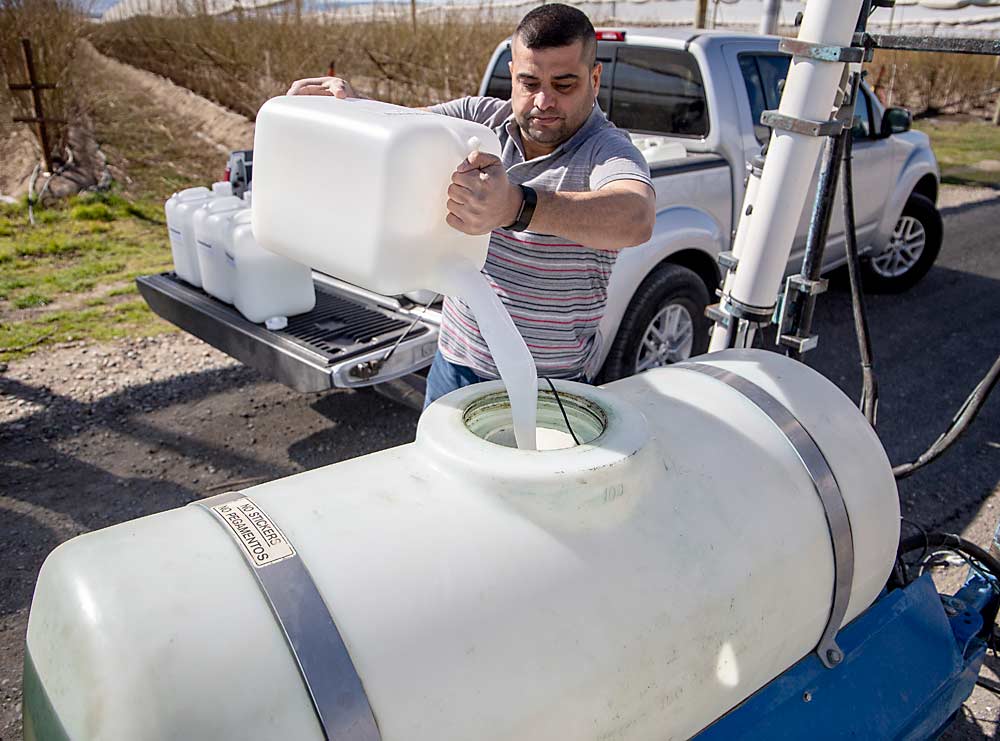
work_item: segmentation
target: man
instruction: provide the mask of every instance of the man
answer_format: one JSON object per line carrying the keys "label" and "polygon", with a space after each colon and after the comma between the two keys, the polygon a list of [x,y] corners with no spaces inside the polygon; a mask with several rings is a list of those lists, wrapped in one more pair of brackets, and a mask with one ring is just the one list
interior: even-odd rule
{"label": "man", "polygon": [[[477,151],[456,168],[448,193],[447,224],[467,234],[491,233],[489,252],[483,272],[504,303],[534,357],[540,377],[587,380],[597,373],[602,340],[597,331],[607,301],[607,286],[618,250],[649,240],[655,218],[655,199],[647,164],[625,133],[612,125],[596,103],[603,66],[596,61],[596,36],[591,22],[583,12],[563,4],[545,4],[524,16],[512,37],[511,101],[473,96],[427,108],[431,111],[485,124],[498,134],[502,147],[501,159]],[[444,303],[439,346],[428,377],[425,405],[455,389],[499,375],[468,305],[449,296]],[[349,83],[337,78],[315,78],[294,82],[288,94],[318,94],[355,97]]]}

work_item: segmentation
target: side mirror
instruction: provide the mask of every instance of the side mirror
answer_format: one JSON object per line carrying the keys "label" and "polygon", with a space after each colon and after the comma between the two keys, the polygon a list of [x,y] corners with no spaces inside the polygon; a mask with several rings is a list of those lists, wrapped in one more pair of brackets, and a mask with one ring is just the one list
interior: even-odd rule
{"label": "side mirror", "polygon": [[890,107],[883,112],[882,123],[880,135],[884,138],[892,135],[909,131],[912,127],[912,115],[908,110],[897,107]]}

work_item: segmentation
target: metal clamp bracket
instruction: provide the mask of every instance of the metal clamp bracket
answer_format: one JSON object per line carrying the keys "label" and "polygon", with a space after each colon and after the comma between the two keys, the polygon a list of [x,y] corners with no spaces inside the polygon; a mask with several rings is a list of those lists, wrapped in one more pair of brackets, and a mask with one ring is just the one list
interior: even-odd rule
{"label": "metal clamp bracket", "polygon": [[791,334],[792,314],[791,310],[797,299],[797,295],[818,295],[826,291],[828,287],[828,281],[824,279],[813,280],[799,274],[787,277],[785,288],[780,300],[780,306],[776,323],[778,327],[776,344],[791,348],[802,354],[816,348],[818,344],[818,335],[811,335]]}
{"label": "metal clamp bracket", "polygon": [[722,251],[717,256],[717,261],[720,266],[728,270],[735,270],[738,264],[739,260],[732,251]]}
{"label": "metal clamp bracket", "polygon": [[253,575],[285,638],[313,705],[323,735],[329,741],[381,741],[381,735],[362,682],[341,635],[315,583],[294,547],[265,512],[243,492],[233,490],[192,504],[206,510],[233,539]]}
{"label": "metal clamp bracket", "polygon": [[733,318],[727,312],[722,309],[720,303],[708,305],[705,310],[705,316],[717,324],[728,329]]}
{"label": "metal clamp bracket", "polygon": [[854,573],[854,545],[850,519],[842,493],[827,460],[813,438],[797,418],[779,401],[761,387],[733,372],[703,362],[686,362],[672,365],[670,369],[680,369],[698,372],[726,384],[759,408],[786,438],[809,475],[823,507],[832,545],[834,565],[834,584],[830,614],[815,650],[821,662],[828,668],[833,668],[843,661],[844,654],[835,641],[838,631],[845,618],[850,600]]}
{"label": "metal clamp bracket", "polygon": [[826,292],[828,285],[828,279],[821,279],[813,280],[800,275],[792,275],[787,279],[786,286],[786,292],[790,290],[795,290],[808,295],[818,295]]}
{"label": "metal clamp bracket", "polygon": [[774,313],[774,306],[768,307],[759,307],[747,305],[742,303],[728,295],[724,295],[720,303],[721,308],[731,316],[738,319],[745,320],[751,323],[758,324],[769,324],[772,322]]}
{"label": "metal clamp bracket", "polygon": [[826,62],[857,63],[871,61],[873,54],[871,49],[858,46],[850,46],[846,47],[833,45],[819,44],[791,39],[782,39],[779,45],[779,50],[800,57],[813,59]]}
{"label": "metal clamp bracket", "polygon": [[843,122],[838,120],[816,121],[788,116],[781,114],[776,110],[766,110],[762,112],[760,121],[762,125],[782,130],[809,136],[838,136],[844,128]]}
{"label": "metal clamp bracket", "polygon": [[814,349],[818,346],[818,335],[810,335],[806,336],[785,334],[781,334],[778,338],[778,344],[782,346],[789,347],[795,350],[800,354],[807,352]]}

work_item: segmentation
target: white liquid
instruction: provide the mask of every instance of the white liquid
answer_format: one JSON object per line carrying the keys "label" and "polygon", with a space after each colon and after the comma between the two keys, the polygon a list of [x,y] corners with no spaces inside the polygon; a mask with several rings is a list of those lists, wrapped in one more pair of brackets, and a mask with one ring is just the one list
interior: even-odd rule
{"label": "white liquid", "polygon": [[537,427],[536,432],[537,449],[540,451],[565,449],[573,447],[577,444],[570,433],[558,430],[542,427]]}
{"label": "white liquid", "polygon": [[[547,451],[567,449],[578,445],[570,433],[540,426],[535,429],[537,447],[537,451]],[[502,427],[486,435],[485,439],[492,443],[509,447],[517,447],[513,429],[509,427]]]}
{"label": "white liquid", "polygon": [[511,407],[515,437],[518,449],[535,450],[538,383],[534,360],[506,309],[481,272],[471,262],[453,266],[443,293],[459,297],[469,305],[475,315],[481,333],[490,350],[500,376],[506,387]]}

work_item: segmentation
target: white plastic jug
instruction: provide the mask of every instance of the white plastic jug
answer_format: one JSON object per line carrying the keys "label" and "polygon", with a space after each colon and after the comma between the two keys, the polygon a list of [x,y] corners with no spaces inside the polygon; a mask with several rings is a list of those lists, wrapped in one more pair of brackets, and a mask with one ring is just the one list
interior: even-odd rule
{"label": "white plastic jug", "polygon": [[172,195],[165,203],[165,212],[175,271],[180,278],[192,285],[200,287],[202,283],[193,231],[192,217],[194,212],[212,198],[214,194],[208,189],[200,186],[183,190]]}
{"label": "white plastic jug", "polygon": [[[545,452],[517,450],[490,442],[503,426],[500,383],[473,385],[432,403],[421,418],[415,442],[243,490],[228,512],[219,497],[83,535],[56,548],[41,568],[28,622],[26,656],[36,691],[25,694],[25,717],[79,739],[320,739],[324,737],[294,656],[260,585],[266,584],[294,610],[307,590],[290,564],[306,567],[322,600],[322,620],[298,620],[303,652],[335,641],[328,615],[347,648],[348,661],[319,666],[329,692],[317,694],[334,729],[350,729],[357,706],[343,689],[352,663],[384,741],[538,741],[688,739],[815,649],[829,616],[836,575],[830,529],[815,484],[786,433],[770,416],[725,381],[671,365],[601,387],[558,381],[564,409],[582,445]],[[762,387],[801,422],[830,466],[850,516],[854,564],[846,624],[878,596],[893,565],[899,532],[899,502],[890,464],[875,433],[848,397],[809,367],[769,351],[721,352],[699,360]],[[539,419],[556,427],[563,415],[543,387]],[[351,729],[331,738],[374,738]]]}
{"label": "white plastic jug", "polygon": [[422,288],[448,293],[443,270],[458,260],[483,268],[490,235],[467,236],[446,225],[447,189],[453,172],[474,148],[500,156],[499,140],[491,130],[480,124],[374,101],[315,96],[285,96],[267,100],[257,115],[254,145],[254,233],[261,246],[346,281],[386,295],[395,295]]}
{"label": "white plastic jug", "polygon": [[213,296],[228,303],[232,303],[234,271],[230,260],[226,255],[226,249],[230,240],[232,218],[238,211],[247,209],[246,203],[240,198],[233,196],[223,196],[208,203],[194,215],[194,226],[197,248],[197,252],[204,290]]}
{"label": "white plastic jug", "polygon": [[236,213],[232,221],[231,252],[226,258],[232,262],[235,273],[233,281],[233,304],[250,321],[258,323],[308,312],[314,308],[316,300],[311,268],[261,248],[253,236],[250,209],[245,209]]}
{"label": "white plastic jug", "polygon": [[480,273],[488,250],[489,234],[468,236],[447,225],[447,192],[454,170],[475,149],[500,156],[499,140],[493,130],[476,123],[373,101],[316,96],[283,96],[267,101],[257,115],[255,135],[253,232],[262,247],[364,288],[391,296],[422,289],[463,298],[473,309],[483,335],[515,403],[515,427],[519,447],[534,448],[536,375],[534,360],[498,298]]}

